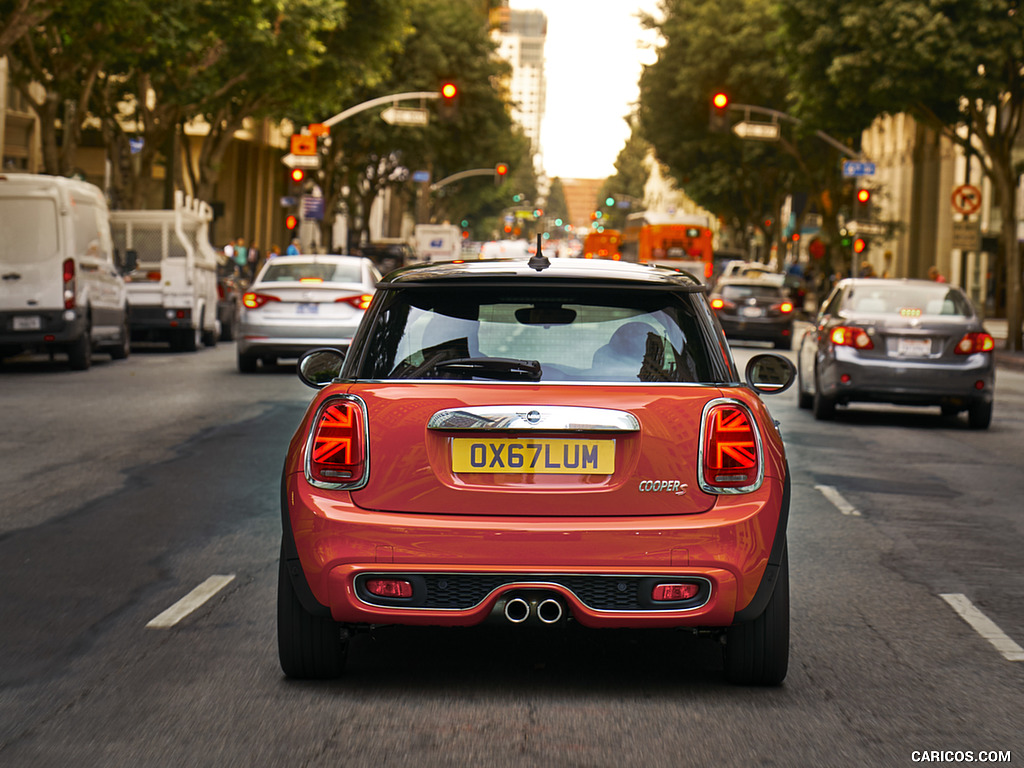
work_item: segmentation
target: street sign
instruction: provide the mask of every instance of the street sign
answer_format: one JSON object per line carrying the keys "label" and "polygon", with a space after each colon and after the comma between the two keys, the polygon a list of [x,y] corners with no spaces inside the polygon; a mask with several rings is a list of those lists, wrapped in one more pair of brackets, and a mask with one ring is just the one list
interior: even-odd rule
{"label": "street sign", "polygon": [[842,165],[842,174],[844,178],[848,178],[870,176],[874,176],[876,171],[876,164],[872,162],[860,161],[844,161]]}
{"label": "street sign", "polygon": [[297,155],[293,153],[284,156],[281,161],[287,167],[291,168],[316,169],[320,169],[320,157],[317,155]]}
{"label": "street sign", "polygon": [[980,229],[979,223],[975,220],[953,221],[953,229],[952,248],[964,251],[979,251],[981,246]]}
{"label": "street sign", "polygon": [[741,121],[732,126],[732,130],[739,138],[773,141],[779,140],[780,136],[780,125],[776,123]]}
{"label": "street sign", "polygon": [[302,210],[304,219],[322,221],[324,217],[325,205],[325,201],[323,197],[318,197],[306,195],[302,197]]}
{"label": "street sign", "polygon": [[847,229],[852,233],[866,235],[886,235],[886,229],[883,224],[872,222],[861,222],[853,220],[847,223]]}
{"label": "street sign", "polygon": [[418,171],[414,171],[412,177],[413,181],[417,183],[425,183],[430,181],[431,175],[430,171],[424,170],[420,170]]}
{"label": "street sign", "polygon": [[292,154],[298,156],[307,156],[316,155],[317,151],[317,141],[316,137],[306,134],[292,134],[290,138],[290,149]]}
{"label": "street sign", "polygon": [[982,193],[977,187],[967,184],[963,184],[954,189],[951,200],[954,211],[961,214],[970,215],[975,213],[980,209],[982,202]]}
{"label": "street sign", "polygon": [[384,110],[381,114],[381,118],[387,123],[391,125],[407,125],[418,126],[427,125],[429,121],[429,110],[418,108],[407,108],[392,106]]}

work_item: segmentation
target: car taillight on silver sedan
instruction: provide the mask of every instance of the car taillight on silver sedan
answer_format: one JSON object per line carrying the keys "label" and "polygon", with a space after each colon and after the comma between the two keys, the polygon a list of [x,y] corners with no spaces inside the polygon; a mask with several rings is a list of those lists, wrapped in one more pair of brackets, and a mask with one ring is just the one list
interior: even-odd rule
{"label": "car taillight on silver sedan", "polygon": [[246,292],[243,296],[242,302],[245,307],[249,309],[257,309],[263,306],[269,302],[278,302],[281,300],[277,297],[272,295],[253,292]]}
{"label": "car taillight on silver sedan", "polygon": [[334,303],[344,303],[350,305],[356,309],[363,310],[367,309],[373,297],[372,294],[363,294],[336,299]]}

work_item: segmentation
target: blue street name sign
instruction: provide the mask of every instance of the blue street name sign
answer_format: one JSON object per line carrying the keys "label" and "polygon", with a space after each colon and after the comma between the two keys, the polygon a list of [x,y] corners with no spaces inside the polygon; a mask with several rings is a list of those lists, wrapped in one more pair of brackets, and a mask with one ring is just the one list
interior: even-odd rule
{"label": "blue street name sign", "polygon": [[875,176],[876,167],[875,163],[871,162],[857,161],[844,161],[842,165],[842,174],[844,178],[871,176]]}
{"label": "blue street name sign", "polygon": [[412,177],[414,182],[421,183],[430,182],[430,172],[425,170],[421,170],[414,172]]}

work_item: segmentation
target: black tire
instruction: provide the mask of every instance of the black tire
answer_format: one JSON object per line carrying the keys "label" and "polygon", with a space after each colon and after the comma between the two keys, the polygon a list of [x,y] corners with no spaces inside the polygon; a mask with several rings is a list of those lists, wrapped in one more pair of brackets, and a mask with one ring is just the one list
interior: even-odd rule
{"label": "black tire", "polygon": [[342,626],[328,618],[312,615],[303,608],[295,592],[288,573],[284,558],[281,556],[279,568],[278,609],[277,621],[279,660],[282,670],[288,677],[300,679],[330,679],[339,677],[344,671],[348,649],[348,641],[342,639]]}
{"label": "black tire", "polygon": [[255,373],[258,369],[258,359],[256,356],[239,353],[237,355],[237,366],[240,373]]}
{"label": "black tire", "polygon": [[763,613],[754,620],[733,626],[727,630],[724,650],[725,674],[729,682],[741,685],[776,686],[781,684],[787,675],[789,658],[790,616],[788,554],[786,550],[779,568],[776,585]]}
{"label": "black tire", "polygon": [[202,342],[202,331],[201,327],[178,329],[178,341],[177,350],[185,352],[196,352]]}
{"label": "black tire", "polygon": [[121,331],[121,335],[116,345],[110,348],[110,355],[113,360],[123,360],[128,358],[130,354],[130,333],[129,320],[126,313],[123,321]]}
{"label": "black tire", "polygon": [[992,419],[993,407],[993,402],[977,402],[971,404],[968,409],[968,423],[970,428],[974,430],[980,430],[987,429],[990,425]]}
{"label": "black tire", "polygon": [[816,374],[815,383],[815,390],[812,401],[812,412],[816,420],[828,421],[834,419],[836,406],[835,399],[827,396],[822,393],[820,381]]}
{"label": "black tire", "polygon": [[87,370],[91,367],[92,347],[89,328],[87,327],[80,338],[68,345],[67,350],[69,365],[72,370]]}
{"label": "black tire", "polygon": [[811,409],[813,402],[813,395],[803,391],[805,390],[802,372],[798,364],[797,399],[797,404],[800,409],[808,410]]}

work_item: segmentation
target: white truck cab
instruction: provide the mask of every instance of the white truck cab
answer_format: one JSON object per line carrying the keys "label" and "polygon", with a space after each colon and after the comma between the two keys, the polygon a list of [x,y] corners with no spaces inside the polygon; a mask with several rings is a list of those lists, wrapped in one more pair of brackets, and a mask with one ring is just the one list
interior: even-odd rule
{"label": "white truck cab", "polygon": [[213,217],[212,209],[207,203],[187,197],[179,191],[175,195],[174,210],[119,210],[111,212],[111,229],[116,247],[137,263],[126,277],[131,307],[131,334],[134,341],[169,342],[173,351],[195,351],[199,345],[214,346],[220,335],[220,322],[218,318],[217,255],[209,241],[209,225]]}
{"label": "white truck cab", "polygon": [[100,188],[83,181],[50,175],[5,173],[0,178],[0,358],[38,350],[67,353],[71,368],[82,371],[90,366],[93,351],[106,351],[115,359],[127,358],[130,348],[126,286],[115,259],[105,198]]}

